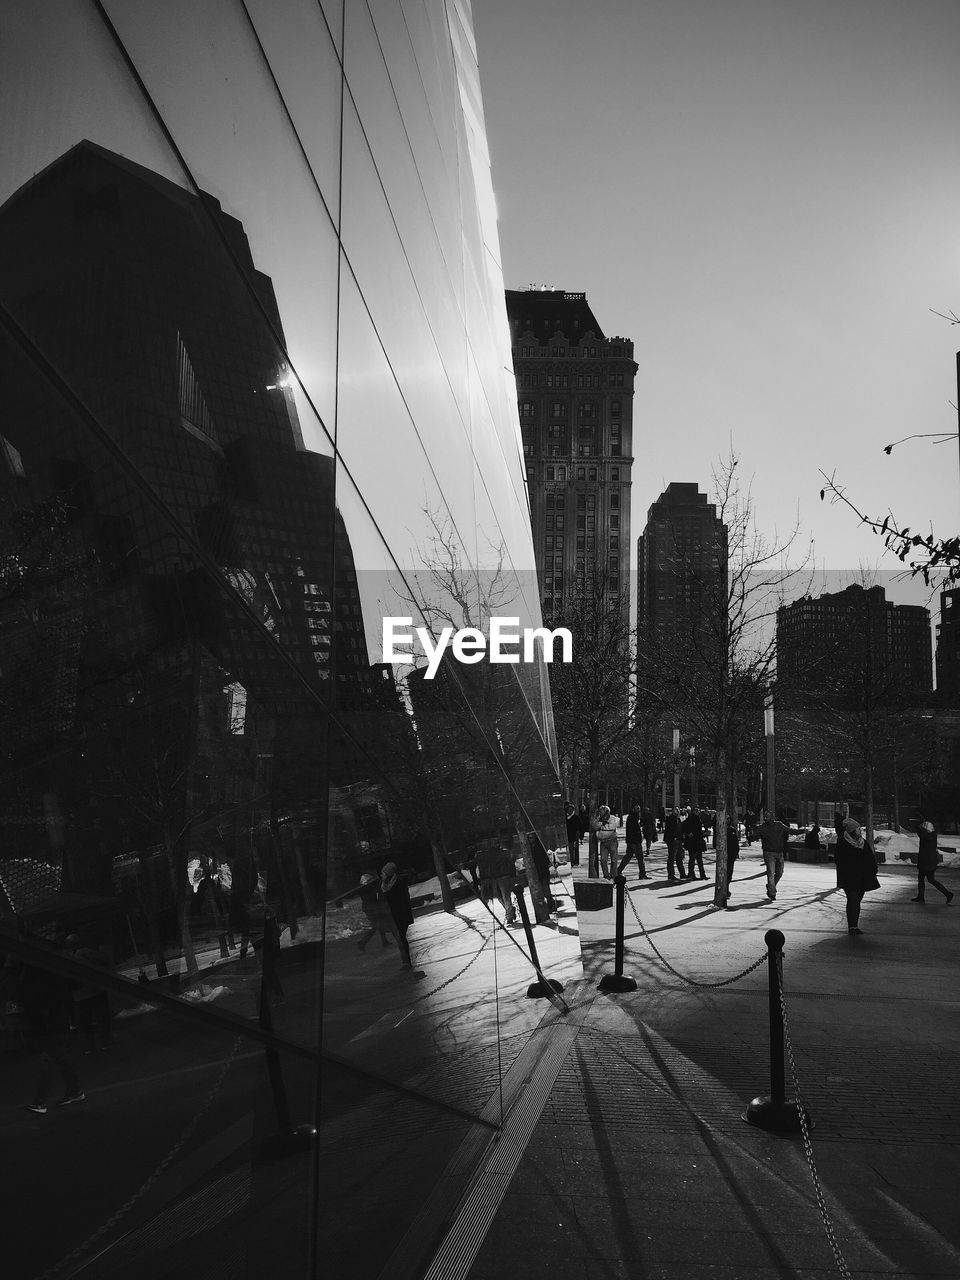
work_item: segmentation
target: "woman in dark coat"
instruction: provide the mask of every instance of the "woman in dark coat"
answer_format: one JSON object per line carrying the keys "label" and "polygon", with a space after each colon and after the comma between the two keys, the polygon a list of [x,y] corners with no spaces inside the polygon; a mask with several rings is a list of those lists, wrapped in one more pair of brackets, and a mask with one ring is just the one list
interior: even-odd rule
{"label": "woman in dark coat", "polygon": [[858,924],[863,893],[880,888],[876,870],[876,860],[873,850],[865,838],[859,825],[854,819],[847,817],[842,820],[841,833],[835,847],[835,856],[838,888],[842,889],[846,897],[846,913],[849,934],[859,935],[862,931]]}
{"label": "woman in dark coat", "polygon": [[412,969],[409,946],[406,939],[407,930],[413,922],[413,916],[409,891],[404,878],[399,874],[395,863],[389,862],[381,869],[381,897],[387,903],[395,925],[397,938],[402,954],[402,969]]}

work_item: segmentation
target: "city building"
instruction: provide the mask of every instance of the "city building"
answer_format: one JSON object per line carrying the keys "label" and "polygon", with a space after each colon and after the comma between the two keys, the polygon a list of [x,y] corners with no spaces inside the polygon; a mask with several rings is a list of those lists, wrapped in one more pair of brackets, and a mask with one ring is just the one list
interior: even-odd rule
{"label": "city building", "polygon": [[960,704],[960,587],[954,587],[940,592],[940,617],[936,627],[936,642],[935,659],[938,702],[949,704]]}
{"label": "city building", "polygon": [[838,655],[849,655],[854,639],[868,668],[867,675],[876,689],[886,688],[911,695],[929,694],[933,687],[930,615],[924,606],[897,605],[887,600],[884,587],[853,584],[841,591],[799,599],[777,609],[777,651],[778,681],[787,688],[813,690],[822,687],[829,671],[836,671]]}
{"label": "city building", "polygon": [[[543,624],[470,6],[461,3],[228,7],[61,6],[56,22],[40,23],[26,0],[15,0],[0,57],[0,151],[0,365],[5,389],[0,458],[0,819],[0,947],[25,1019],[39,988],[91,986],[122,1061],[122,1088],[112,1053],[82,1056],[74,1117],[98,1136],[84,1148],[84,1194],[77,1196],[76,1126],[50,1124],[31,1097],[18,1036],[0,1040],[12,1105],[34,1109],[9,1135],[5,1249],[40,1272],[69,1271],[153,1280],[172,1275],[424,1276],[517,1091],[544,1006],[523,997],[529,982],[582,977],[575,910],[532,949],[461,875],[471,828],[510,846],[521,861],[565,842],[548,669],[539,658],[495,670],[496,681],[454,661],[444,667],[442,708],[421,698],[422,665],[383,662],[383,619],[413,615],[426,627],[490,621],[472,602],[481,575],[522,629]],[[50,1217],[41,1206],[69,1202],[74,1212]],[[456,788],[469,783],[469,824]]]}
{"label": "city building", "polygon": [[695,483],[671,482],[649,509],[646,526],[638,539],[637,629],[644,641],[664,650],[683,648],[695,631],[719,635],[726,595],[727,531],[714,506]]}
{"label": "city building", "polygon": [[[698,742],[688,729],[684,731],[660,708],[659,697],[672,687],[712,687],[713,655],[720,653],[725,645],[727,600],[727,530],[715,507],[693,482],[671,482],[649,509],[643,533],[638,537],[637,636],[637,718],[657,745],[653,752],[662,773],[660,804],[667,804],[668,775],[673,772],[673,802],[700,803]],[[679,770],[677,753],[682,751],[686,768]]]}
{"label": "city building", "polygon": [[605,336],[584,294],[532,287],[526,290],[507,290],[506,297],[534,544],[544,614],[560,614],[576,593],[601,580],[607,597],[629,610],[630,578],[629,571],[634,379],[637,371],[631,339]]}

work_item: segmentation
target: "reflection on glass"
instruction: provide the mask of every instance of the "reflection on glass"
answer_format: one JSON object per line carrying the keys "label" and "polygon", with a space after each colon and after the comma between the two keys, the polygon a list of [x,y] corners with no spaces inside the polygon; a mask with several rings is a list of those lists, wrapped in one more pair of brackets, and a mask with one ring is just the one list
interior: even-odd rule
{"label": "reflection on glass", "polygon": [[[554,851],[563,844],[546,666],[467,666],[444,657],[428,681],[422,654],[395,665],[381,654],[383,616],[408,616],[430,634],[447,623],[487,630],[496,612],[539,624],[512,402],[504,383],[506,332],[491,230],[480,104],[464,12],[384,4],[365,10],[313,2],[74,6],[51,1],[57,31],[44,35],[21,4],[3,53],[0,104],[19,127],[5,138],[0,215],[0,361],[7,409],[0,439],[0,980],[13,1031],[0,1070],[17,1115],[5,1135],[8,1167],[32,1173],[4,1201],[36,1275],[69,1259],[106,1276],[379,1274],[391,1256],[420,1257],[405,1236],[437,1186],[464,1177],[501,1118],[510,1067],[551,1004],[526,995],[541,974],[566,982],[579,973],[575,921]],[[41,1241],[29,1237],[34,1185],[72,1212],[55,1215]],[[73,1195],[78,1132],[95,1166],[81,1202]],[[380,1231],[367,1230],[372,1199]]]}

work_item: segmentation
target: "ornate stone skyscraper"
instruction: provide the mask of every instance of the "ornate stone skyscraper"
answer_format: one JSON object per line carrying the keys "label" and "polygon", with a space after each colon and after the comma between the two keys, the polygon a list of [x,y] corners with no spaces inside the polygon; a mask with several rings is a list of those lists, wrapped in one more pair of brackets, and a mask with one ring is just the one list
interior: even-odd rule
{"label": "ornate stone skyscraper", "polygon": [[604,336],[584,294],[559,290],[531,289],[506,291],[534,543],[544,615],[558,614],[577,592],[602,580],[607,596],[629,607],[630,518],[634,379],[637,371],[631,339]]}

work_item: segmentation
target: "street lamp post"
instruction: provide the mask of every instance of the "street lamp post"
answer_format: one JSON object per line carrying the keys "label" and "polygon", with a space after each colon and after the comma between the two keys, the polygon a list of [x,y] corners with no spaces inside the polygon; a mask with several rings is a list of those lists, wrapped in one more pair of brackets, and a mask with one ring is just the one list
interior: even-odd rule
{"label": "street lamp post", "polygon": [[680,806],[680,780],[679,765],[680,731],[676,726],[673,730],[673,746],[674,764],[673,787],[673,803],[675,810],[679,810]]}
{"label": "street lamp post", "polygon": [[775,751],[773,694],[768,692],[765,699],[764,710],[764,728],[766,744],[766,767],[765,808],[767,815],[776,817]]}

